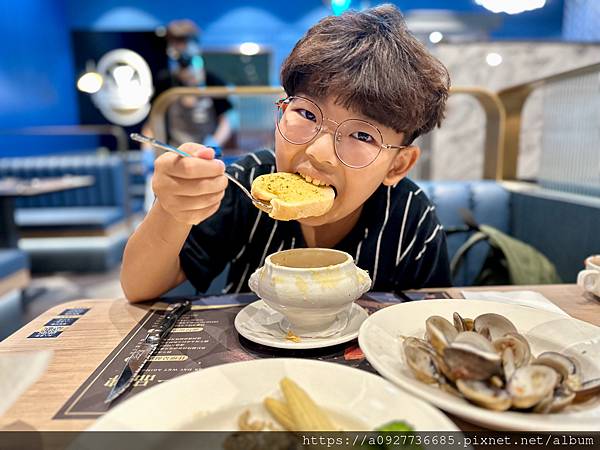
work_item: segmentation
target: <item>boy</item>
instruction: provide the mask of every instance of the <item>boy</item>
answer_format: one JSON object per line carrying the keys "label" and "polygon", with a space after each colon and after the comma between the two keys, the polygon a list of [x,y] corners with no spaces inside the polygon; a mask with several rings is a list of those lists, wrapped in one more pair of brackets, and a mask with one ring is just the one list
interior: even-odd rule
{"label": "boy", "polygon": [[[200,291],[204,291],[229,262],[230,268],[225,293],[248,291],[248,278],[264,261],[267,255],[280,250],[298,247],[328,247],[343,250],[353,255],[358,266],[369,271],[375,291],[393,291],[430,286],[447,286],[451,283],[444,232],[430,203],[421,189],[405,177],[418,159],[421,151],[411,142],[440,123],[448,94],[449,80],[447,71],[407,30],[400,13],[393,5],[384,5],[368,10],[324,18],[301,39],[283,64],[281,72],[282,84],[288,97],[279,102],[275,152],[267,150],[251,154],[226,169],[222,161],[213,159],[213,150],[197,144],[184,144],[180,148],[197,156],[185,159],[168,152],[157,158],[153,186],[157,201],[128,243],[125,251],[121,280],[126,297],[133,302],[155,298],[187,279]],[[275,171],[297,173],[313,183],[333,185],[337,194],[332,209],[322,216],[287,222],[275,221],[253,206],[237,187],[227,183],[225,169],[249,188],[254,177]]]}

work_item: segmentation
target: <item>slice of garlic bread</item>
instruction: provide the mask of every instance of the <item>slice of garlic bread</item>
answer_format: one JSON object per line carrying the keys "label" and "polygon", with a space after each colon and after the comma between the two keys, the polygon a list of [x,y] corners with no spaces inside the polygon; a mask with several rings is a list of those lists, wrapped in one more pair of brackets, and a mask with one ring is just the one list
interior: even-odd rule
{"label": "slice of garlic bread", "polygon": [[329,211],[333,205],[335,194],[334,188],[327,186],[318,186],[308,182],[296,174],[280,172],[257,177],[252,183],[251,192],[255,198],[270,202],[273,208],[269,216],[275,219],[284,221],[322,215]]}

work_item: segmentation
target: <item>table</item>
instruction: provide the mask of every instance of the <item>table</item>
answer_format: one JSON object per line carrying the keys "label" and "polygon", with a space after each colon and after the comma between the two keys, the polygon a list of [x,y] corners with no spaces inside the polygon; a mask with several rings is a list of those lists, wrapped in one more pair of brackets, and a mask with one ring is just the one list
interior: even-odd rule
{"label": "table", "polygon": [[15,216],[14,200],[16,197],[33,196],[62,191],[72,189],[91,186],[94,182],[94,176],[63,176],[65,177],[43,178],[28,180],[14,178],[5,178],[0,180],[0,248],[16,248],[18,245],[18,230],[15,220]]}
{"label": "table", "polygon": [[[103,361],[147,312],[151,304],[131,305],[123,299],[97,299],[72,301],[52,308],[0,343],[0,353],[52,349],[55,353],[47,371],[0,419],[0,430],[82,430],[92,424],[94,420],[52,420],[54,415],[74,392]],[[587,295],[577,285],[559,285],[494,287],[493,290],[536,290],[572,316],[600,326],[600,301]],[[66,308],[92,308],[58,339],[27,339],[28,336]],[[487,288],[462,288],[442,289],[455,298],[461,298],[460,290],[491,290]],[[477,430],[478,428],[457,418],[451,417],[462,430]]]}

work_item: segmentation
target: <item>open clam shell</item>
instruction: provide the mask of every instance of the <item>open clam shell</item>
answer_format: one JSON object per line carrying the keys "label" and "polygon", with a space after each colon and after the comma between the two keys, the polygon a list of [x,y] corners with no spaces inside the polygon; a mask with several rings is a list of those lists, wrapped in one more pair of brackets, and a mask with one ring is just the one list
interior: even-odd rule
{"label": "open clam shell", "polygon": [[546,398],[551,396],[559,380],[559,375],[555,370],[549,367],[541,365],[531,365],[518,368],[514,373],[508,383],[507,390],[512,400],[512,404],[515,408],[524,409],[529,408],[537,404]]}
{"label": "open clam shell", "polygon": [[504,316],[493,313],[486,313],[475,318],[473,326],[475,332],[481,332],[487,328],[491,339],[493,341],[503,336],[508,333],[516,333],[518,332],[514,324]]}
{"label": "open clam shell", "polygon": [[440,374],[439,373],[433,357],[435,353],[426,342],[416,338],[409,338],[404,339],[403,346],[404,353],[408,365],[414,374],[416,378],[428,384],[437,383],[440,378]]}
{"label": "open clam shell", "polygon": [[458,334],[458,332],[451,322],[440,316],[431,316],[426,321],[426,337],[428,341],[439,354],[443,354],[444,349],[455,339]]}
{"label": "open clam shell", "polygon": [[578,367],[574,360],[569,357],[557,352],[548,351],[542,353],[532,361],[532,364],[537,365],[544,365],[556,370],[561,377],[560,383],[563,383],[571,389],[576,391],[581,385],[581,376]]}
{"label": "open clam shell", "polygon": [[473,402],[486,408],[498,411],[504,411],[510,408],[512,401],[508,393],[503,389],[497,387],[487,382],[472,380],[458,380],[456,384],[458,389],[465,397]]}
{"label": "open clam shell", "polygon": [[501,373],[501,358],[489,341],[478,333],[467,331],[458,334],[455,340],[444,350],[443,358],[454,380],[455,379],[484,380]]}

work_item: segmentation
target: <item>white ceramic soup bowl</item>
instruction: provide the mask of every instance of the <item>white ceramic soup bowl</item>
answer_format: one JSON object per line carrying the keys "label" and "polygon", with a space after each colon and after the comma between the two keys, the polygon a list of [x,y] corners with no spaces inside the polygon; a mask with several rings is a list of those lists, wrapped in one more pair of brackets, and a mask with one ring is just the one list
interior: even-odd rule
{"label": "white ceramic soup bowl", "polygon": [[371,280],[367,272],[356,266],[351,255],[338,250],[317,248],[305,248],[281,251],[270,255],[266,258],[264,266],[256,270],[249,279],[249,285],[252,291],[264,300],[266,304],[286,317],[293,329],[299,329],[307,331],[321,331],[333,324],[339,314],[350,311],[353,302],[370,288]]}

